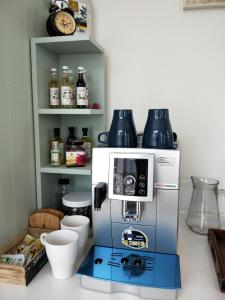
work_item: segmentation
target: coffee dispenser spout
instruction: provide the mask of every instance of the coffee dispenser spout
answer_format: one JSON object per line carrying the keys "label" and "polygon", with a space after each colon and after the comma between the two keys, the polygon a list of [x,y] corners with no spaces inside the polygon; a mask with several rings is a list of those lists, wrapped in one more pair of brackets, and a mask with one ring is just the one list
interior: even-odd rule
{"label": "coffee dispenser spout", "polygon": [[122,217],[124,221],[133,221],[140,222],[141,220],[141,205],[140,201],[122,201]]}
{"label": "coffee dispenser spout", "polygon": [[106,197],[106,183],[102,182],[100,182],[95,186],[94,191],[94,208],[96,211],[100,211],[101,209],[102,204],[104,201]]}

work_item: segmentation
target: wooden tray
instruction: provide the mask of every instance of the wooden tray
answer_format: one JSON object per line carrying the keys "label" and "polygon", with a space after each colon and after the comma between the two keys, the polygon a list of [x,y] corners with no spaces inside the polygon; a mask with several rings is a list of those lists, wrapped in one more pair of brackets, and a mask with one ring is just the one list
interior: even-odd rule
{"label": "wooden tray", "polygon": [[[26,267],[11,265],[4,264],[0,264],[0,282],[10,283],[22,285],[28,285],[29,283],[44,265],[47,261],[47,258],[46,253],[44,248],[42,248]],[[40,233],[45,232],[47,231],[38,229],[37,230],[33,229],[29,230],[29,229],[20,234],[14,239],[5,244],[0,247],[0,255],[8,252],[23,240],[26,234],[28,233],[35,236],[35,237],[39,237]]]}
{"label": "wooden tray", "polygon": [[209,229],[208,232],[208,239],[212,256],[218,280],[219,285],[221,292],[225,293],[225,230],[219,229]]}

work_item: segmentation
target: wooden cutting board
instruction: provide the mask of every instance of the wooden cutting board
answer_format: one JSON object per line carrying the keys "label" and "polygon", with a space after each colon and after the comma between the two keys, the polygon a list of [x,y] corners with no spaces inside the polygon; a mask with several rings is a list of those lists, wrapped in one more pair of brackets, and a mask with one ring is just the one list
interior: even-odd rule
{"label": "wooden cutting board", "polygon": [[225,293],[225,230],[223,229],[209,229],[208,232],[208,240],[211,252],[214,265],[219,285],[221,292]]}
{"label": "wooden cutting board", "polygon": [[54,215],[59,217],[61,220],[64,216],[64,213],[58,210],[50,208],[41,208],[43,209],[38,209],[37,212],[46,212]]}
{"label": "wooden cutting board", "polygon": [[41,209],[31,214],[28,219],[29,223],[29,227],[33,228],[48,229],[52,230],[56,230],[60,229],[60,221],[63,217],[64,216],[62,212],[52,209]]}

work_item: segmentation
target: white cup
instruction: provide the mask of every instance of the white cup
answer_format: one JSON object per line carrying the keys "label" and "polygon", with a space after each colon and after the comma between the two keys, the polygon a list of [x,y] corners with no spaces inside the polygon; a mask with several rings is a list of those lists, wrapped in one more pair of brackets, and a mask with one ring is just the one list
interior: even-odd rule
{"label": "white cup", "polygon": [[88,217],[79,215],[73,215],[71,216],[64,216],[60,223],[62,231],[63,230],[71,230],[77,232],[79,236],[78,245],[78,257],[80,257],[84,255],[85,253],[85,247],[87,242],[89,231],[90,221]]}
{"label": "white cup", "polygon": [[78,252],[78,239],[79,237],[77,233],[69,230],[59,230],[49,233],[43,233],[40,235],[40,239],[43,245],[45,246],[47,255],[52,271],[53,276],[57,279],[68,279],[74,274],[75,264]]}

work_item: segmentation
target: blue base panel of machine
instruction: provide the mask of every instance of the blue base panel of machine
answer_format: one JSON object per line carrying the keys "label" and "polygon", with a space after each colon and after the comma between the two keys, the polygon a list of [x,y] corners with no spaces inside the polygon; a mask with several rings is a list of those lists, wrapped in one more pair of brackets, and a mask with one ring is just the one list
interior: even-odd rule
{"label": "blue base panel of machine", "polygon": [[79,268],[78,273],[82,275],[90,276],[95,278],[114,281],[123,283],[150,287],[170,289],[177,289],[181,287],[180,266],[179,256],[177,255],[138,251],[122,249],[97,246],[93,246]]}

